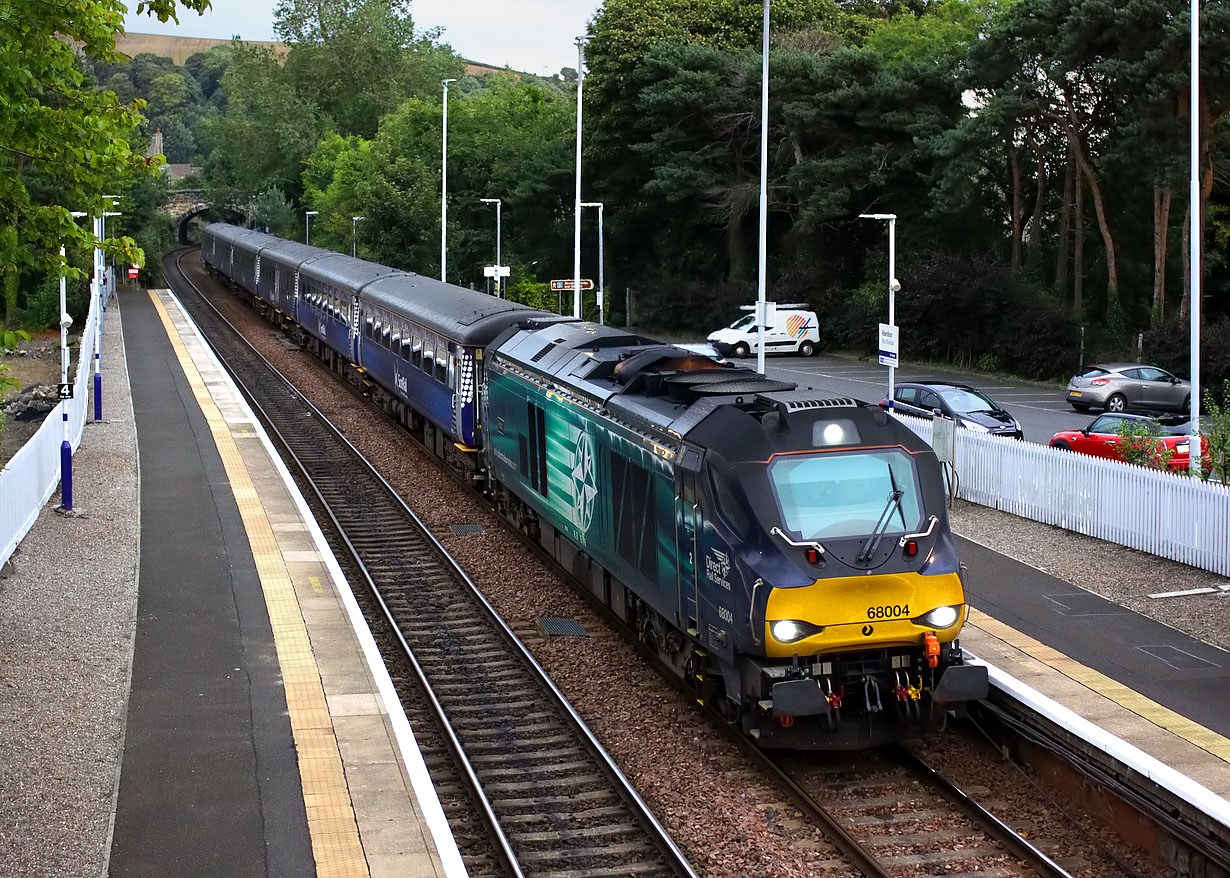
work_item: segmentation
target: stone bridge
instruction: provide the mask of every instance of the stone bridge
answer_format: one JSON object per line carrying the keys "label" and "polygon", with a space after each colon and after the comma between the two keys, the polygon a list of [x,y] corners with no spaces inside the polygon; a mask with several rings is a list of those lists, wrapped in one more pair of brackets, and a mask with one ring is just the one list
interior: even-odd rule
{"label": "stone bridge", "polygon": [[232,207],[223,205],[216,205],[206,199],[204,191],[198,189],[172,190],[169,199],[160,207],[161,212],[175,221],[177,228],[177,236],[180,244],[188,244],[187,233],[190,222],[199,215],[211,211],[223,219],[243,221],[243,215]]}

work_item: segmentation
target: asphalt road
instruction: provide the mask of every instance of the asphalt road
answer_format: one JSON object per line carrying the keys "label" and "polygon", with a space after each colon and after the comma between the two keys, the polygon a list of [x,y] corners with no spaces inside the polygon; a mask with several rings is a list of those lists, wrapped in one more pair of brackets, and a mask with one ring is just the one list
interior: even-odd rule
{"label": "asphalt road", "polygon": [[[1076,414],[1064,399],[1064,385],[1040,383],[990,376],[950,369],[917,369],[907,364],[896,370],[896,381],[904,382],[930,378],[958,381],[980,389],[1021,422],[1026,441],[1048,444],[1053,435],[1060,430],[1078,429],[1089,424],[1099,412]],[[870,361],[824,357],[771,356],[766,359],[766,370],[770,376],[798,383],[801,388],[811,387],[834,396],[849,396],[871,403],[877,403],[887,392],[888,369]],[[755,369],[755,358],[731,361]]]}

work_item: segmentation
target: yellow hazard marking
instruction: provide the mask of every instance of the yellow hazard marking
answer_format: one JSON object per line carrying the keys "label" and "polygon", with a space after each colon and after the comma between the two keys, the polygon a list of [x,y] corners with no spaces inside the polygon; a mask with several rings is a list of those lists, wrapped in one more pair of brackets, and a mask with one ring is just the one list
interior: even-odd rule
{"label": "yellow hazard marking", "polygon": [[202,378],[162,300],[154,290],[149,292],[191,389],[213,435],[243,521],[265,597],[282,674],[291,726],[297,751],[308,825],[319,878],[371,877],[360,839],[341,759],[318,670],[291,579],[257,491],[223,415]]}
{"label": "yellow hazard marking", "polygon": [[317,594],[325,594],[324,589],[318,577],[314,576],[309,576],[309,582],[313,590]]}
{"label": "yellow hazard marking", "polygon": [[1022,633],[989,615],[971,607],[968,623],[1085,687],[1226,762],[1230,762],[1230,740],[1211,730],[1149,699],[1125,685],[1083,665],[1065,654]]}

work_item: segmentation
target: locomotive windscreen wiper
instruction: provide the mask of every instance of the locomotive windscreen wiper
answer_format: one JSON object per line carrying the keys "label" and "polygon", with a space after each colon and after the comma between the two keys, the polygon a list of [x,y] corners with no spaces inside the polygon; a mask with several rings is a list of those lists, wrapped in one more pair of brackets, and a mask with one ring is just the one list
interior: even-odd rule
{"label": "locomotive windscreen wiper", "polygon": [[886,464],[892,489],[885,507],[876,525],[856,560],[859,563],[869,560],[875,552],[894,512],[898,510],[904,493],[896,484],[891,465]]}

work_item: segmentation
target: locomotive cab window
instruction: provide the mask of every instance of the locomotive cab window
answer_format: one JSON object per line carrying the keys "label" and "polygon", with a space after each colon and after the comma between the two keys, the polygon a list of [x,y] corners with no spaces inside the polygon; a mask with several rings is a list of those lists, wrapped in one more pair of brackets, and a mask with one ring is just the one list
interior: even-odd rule
{"label": "locomotive cab window", "polygon": [[[903,450],[892,449],[872,452],[864,451],[839,452],[778,458],[769,465],[768,472],[771,488],[781,514],[783,526],[797,539],[816,540],[864,536],[872,533],[882,516],[890,514],[884,534],[898,534],[919,530],[923,515],[921,494],[913,461]],[[901,491],[900,501],[890,505],[890,501],[896,491]]]}

